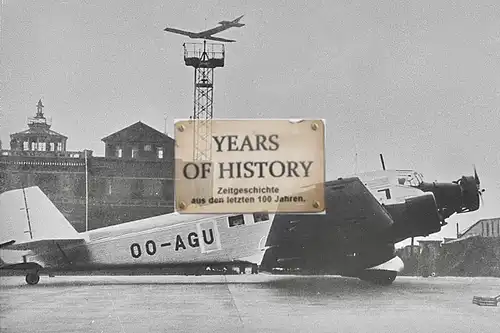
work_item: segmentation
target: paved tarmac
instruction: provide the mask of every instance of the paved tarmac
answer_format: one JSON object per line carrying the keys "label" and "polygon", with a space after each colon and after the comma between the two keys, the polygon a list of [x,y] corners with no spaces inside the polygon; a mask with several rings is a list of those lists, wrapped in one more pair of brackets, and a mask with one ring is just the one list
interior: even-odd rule
{"label": "paved tarmac", "polygon": [[408,332],[500,332],[500,307],[482,307],[472,304],[473,296],[495,296],[500,294],[500,278],[428,278],[398,277],[391,287],[374,286],[356,279],[331,276],[313,277],[260,275],[218,276],[66,276],[50,278],[42,275],[39,285],[27,286],[23,277],[0,277],[0,332],[207,332],[395,332],[399,333]]}

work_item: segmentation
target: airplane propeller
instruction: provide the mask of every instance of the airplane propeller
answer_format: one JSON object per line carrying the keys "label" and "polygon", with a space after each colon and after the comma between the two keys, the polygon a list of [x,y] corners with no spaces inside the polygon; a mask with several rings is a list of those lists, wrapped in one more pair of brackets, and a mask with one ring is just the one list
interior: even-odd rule
{"label": "airplane propeller", "polygon": [[477,166],[473,165],[474,173],[474,179],[476,183],[476,187],[478,192],[479,198],[480,196],[481,205],[485,205],[484,204],[482,193],[486,190],[480,188],[480,180],[477,173],[476,167]]}
{"label": "airplane propeller", "polygon": [[474,173],[474,177],[476,181],[477,186],[479,187],[480,183],[480,182],[477,172],[476,167],[477,166],[473,165]]}

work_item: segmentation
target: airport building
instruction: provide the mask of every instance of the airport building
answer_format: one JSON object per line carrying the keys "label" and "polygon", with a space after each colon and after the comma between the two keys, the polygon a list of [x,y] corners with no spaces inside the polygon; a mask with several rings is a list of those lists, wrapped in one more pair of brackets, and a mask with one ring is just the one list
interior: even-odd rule
{"label": "airport building", "polygon": [[11,135],[10,149],[0,150],[0,192],[36,185],[40,187],[78,231],[84,231],[88,220],[89,229],[120,223],[172,212],[174,196],[174,139],[141,122],[133,124],[102,139],[105,145],[105,156],[94,156],[91,150],[75,151],[67,151],[67,137],[51,129],[51,123],[44,115],[42,102],[38,101],[36,115],[28,120],[28,129]]}
{"label": "airport building", "polygon": [[404,261],[405,265],[402,275],[417,275],[428,276],[433,273],[444,276],[493,276],[500,277],[500,218],[491,218],[489,219],[482,219],[478,221],[461,233],[458,238],[445,238],[443,242],[438,240],[429,240],[419,241],[419,246],[413,249],[409,246],[397,250],[397,254]]}
{"label": "airport building", "polygon": [[474,236],[489,237],[500,237],[500,218],[492,218],[490,219],[482,219],[478,221],[461,234],[459,238],[460,239],[466,238]]}

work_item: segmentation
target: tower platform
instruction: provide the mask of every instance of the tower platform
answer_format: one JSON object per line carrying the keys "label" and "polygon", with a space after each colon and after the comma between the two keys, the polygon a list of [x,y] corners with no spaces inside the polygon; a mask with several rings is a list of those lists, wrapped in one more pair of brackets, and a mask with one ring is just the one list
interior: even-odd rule
{"label": "tower platform", "polygon": [[208,43],[207,44],[205,40],[203,43],[184,43],[184,60],[186,66],[190,66],[196,68],[211,68],[224,67],[225,51],[224,44],[216,43]]}

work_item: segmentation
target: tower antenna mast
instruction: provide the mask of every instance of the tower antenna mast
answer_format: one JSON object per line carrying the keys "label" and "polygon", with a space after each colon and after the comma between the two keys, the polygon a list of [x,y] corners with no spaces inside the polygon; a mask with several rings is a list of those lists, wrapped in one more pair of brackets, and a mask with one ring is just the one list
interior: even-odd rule
{"label": "tower antenna mast", "polygon": [[211,135],[212,131],[211,122],[213,118],[213,102],[214,72],[215,68],[224,67],[225,53],[224,44],[218,43],[207,43],[205,39],[202,43],[184,43],[184,59],[185,65],[194,68],[194,85],[193,108],[193,114],[192,119],[195,120],[194,131],[194,138],[193,161],[211,161]]}

